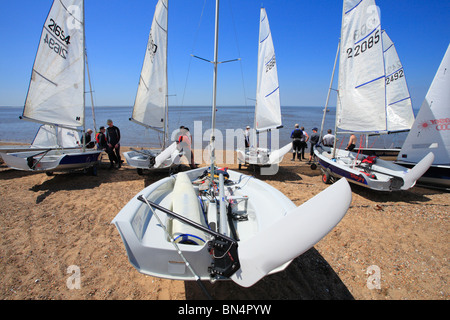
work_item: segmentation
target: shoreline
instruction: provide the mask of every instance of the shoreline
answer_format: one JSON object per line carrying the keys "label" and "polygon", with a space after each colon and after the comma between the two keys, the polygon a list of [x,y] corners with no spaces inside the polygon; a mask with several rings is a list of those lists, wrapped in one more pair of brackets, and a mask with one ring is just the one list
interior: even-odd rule
{"label": "shoreline", "polygon": [[[2,236],[0,247],[1,262],[0,298],[8,300],[48,300],[53,299],[72,300],[76,299],[87,300],[145,299],[154,300],[188,300],[205,299],[196,283],[160,279],[138,273],[128,261],[123,243],[117,230],[111,222],[120,209],[140,190],[168,174],[162,173],[140,175],[125,163],[121,169],[108,170],[107,156],[104,156],[98,176],[88,176],[80,172],[68,173],[56,173],[52,176],[11,170],[0,161],[0,195],[3,200],[0,205],[0,224]],[[449,230],[450,198],[446,192],[418,187],[393,193],[378,193],[351,184],[353,200],[346,216],[331,232],[310,250],[294,260],[286,270],[266,277],[251,288],[242,288],[230,281],[204,284],[212,296],[220,300],[264,299],[371,300],[449,300]],[[276,176],[256,176],[281,191],[298,206],[324,190],[328,186],[322,183],[319,169],[313,171],[305,162],[290,162],[291,155],[287,153]],[[70,274],[66,270],[71,266],[78,266],[81,274],[80,289],[69,289],[67,283]],[[380,277],[380,288],[369,288],[371,273],[378,270]],[[237,163],[226,167],[237,171]],[[243,169],[243,173],[253,175],[253,171]],[[128,151],[129,147],[121,147],[121,153]]]}

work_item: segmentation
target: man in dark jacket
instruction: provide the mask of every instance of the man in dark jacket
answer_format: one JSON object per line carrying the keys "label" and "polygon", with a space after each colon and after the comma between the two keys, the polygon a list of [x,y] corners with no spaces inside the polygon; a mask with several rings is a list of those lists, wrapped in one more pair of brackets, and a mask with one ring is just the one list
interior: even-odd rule
{"label": "man in dark jacket", "polygon": [[113,121],[109,118],[107,121],[108,128],[106,129],[107,133],[107,152],[109,157],[110,163],[110,168],[114,168],[114,162],[116,162],[119,169],[121,167],[120,144],[120,129],[113,125]]}
{"label": "man in dark jacket", "polygon": [[299,127],[299,124],[296,124],[294,129],[291,134],[291,139],[293,139],[293,144],[292,142],[293,148],[293,157],[291,160],[291,161],[295,161],[295,156],[297,153],[297,157],[300,162],[301,160],[301,140],[303,136],[303,132],[302,131]]}
{"label": "man in dark jacket", "polygon": [[81,140],[82,144],[85,144],[86,148],[90,149],[95,147],[95,143],[96,142],[92,141],[92,137],[91,134],[93,133],[92,129],[88,129],[84,135],[84,136],[81,137]]}
{"label": "man in dark jacket", "polygon": [[105,127],[101,126],[100,129],[100,130],[96,135],[97,149],[106,151],[108,146],[107,144],[106,133],[105,135],[106,130]]}

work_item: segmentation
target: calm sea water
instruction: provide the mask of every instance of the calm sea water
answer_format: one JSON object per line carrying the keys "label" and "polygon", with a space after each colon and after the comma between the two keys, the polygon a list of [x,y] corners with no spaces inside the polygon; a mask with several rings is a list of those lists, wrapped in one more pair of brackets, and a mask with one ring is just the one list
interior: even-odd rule
{"label": "calm sea water", "polygon": [[[112,119],[115,125],[120,128],[122,137],[121,142],[122,146],[147,147],[158,147],[160,139],[159,134],[152,130],[147,130],[140,126],[129,121],[132,111],[132,107],[96,107],[95,114],[97,129],[101,126],[106,126],[107,119]],[[40,124],[18,119],[22,114],[22,108],[16,107],[0,107],[0,141],[10,142],[32,143]],[[290,135],[296,123],[305,128],[308,134],[312,133],[312,127],[318,127],[320,131],[323,114],[323,109],[319,107],[282,107],[282,118],[284,127],[280,131],[279,135],[280,139],[279,145],[282,146],[290,142]],[[195,121],[202,121],[202,133],[211,127],[211,107],[169,107],[169,129],[171,133],[182,125],[188,127],[193,135]],[[216,128],[221,131],[225,138],[227,129],[244,129],[248,124],[253,128],[254,106],[246,107],[218,107],[216,115]],[[406,137],[406,133],[401,133],[375,138],[370,138],[369,146],[382,148],[401,147]],[[335,115],[335,108],[330,108],[326,115],[324,130],[334,129]],[[91,108],[86,109],[86,127],[94,129]],[[203,144],[205,146],[210,137],[206,133]],[[348,142],[348,137],[343,136],[344,144]]]}

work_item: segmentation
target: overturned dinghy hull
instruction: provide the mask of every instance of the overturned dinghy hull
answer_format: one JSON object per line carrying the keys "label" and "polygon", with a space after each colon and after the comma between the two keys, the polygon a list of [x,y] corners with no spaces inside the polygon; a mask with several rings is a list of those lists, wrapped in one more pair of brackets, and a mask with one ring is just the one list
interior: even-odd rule
{"label": "overturned dinghy hull", "polygon": [[421,162],[411,169],[400,166],[390,161],[386,161],[378,158],[372,163],[364,161],[370,157],[345,150],[337,149],[333,159],[333,148],[319,145],[315,148],[314,153],[318,159],[324,173],[323,178],[323,182],[328,183],[333,179],[346,178],[349,182],[378,191],[391,191],[406,190],[412,188],[420,177],[428,170],[434,159],[434,155],[431,153],[424,157]]}
{"label": "overturned dinghy hull", "polygon": [[[220,192],[213,195],[207,186],[210,180],[200,180],[205,174],[205,168],[199,168],[163,179],[149,186],[136,195],[118,214],[113,220],[122,238],[131,264],[142,273],[158,277],[179,280],[188,280],[231,279],[242,286],[249,287],[266,275],[284,270],[294,258],[306,251],[327,234],[343,217],[347,211],[351,201],[351,191],[345,179],[329,188],[303,205],[298,207],[279,191],[259,180],[233,171],[227,171],[223,177],[224,185]],[[167,209],[185,217],[200,227],[194,228],[173,218]],[[141,200],[143,199],[161,207],[152,208]],[[227,259],[228,265],[223,265],[223,257]],[[174,247],[175,242],[182,255]]]}
{"label": "overturned dinghy hull", "polygon": [[283,147],[283,148],[271,151],[269,149],[261,148],[248,148],[244,150],[240,149],[236,150],[239,165],[245,165],[268,166],[280,164],[286,154],[292,149],[292,144],[290,143]]}
{"label": "overturned dinghy hull", "polygon": [[89,151],[83,152],[80,150],[53,150],[49,149],[49,150],[39,152],[33,151],[1,154],[1,156],[8,167],[18,170],[36,172],[46,172],[67,171],[88,168],[98,165],[101,158],[102,151]]}
{"label": "overturned dinghy hull", "polygon": [[151,150],[147,149],[141,150],[134,150],[127,152],[123,153],[128,165],[138,169],[168,169],[173,167],[179,164],[182,154],[177,148],[176,142],[174,143],[164,150]]}

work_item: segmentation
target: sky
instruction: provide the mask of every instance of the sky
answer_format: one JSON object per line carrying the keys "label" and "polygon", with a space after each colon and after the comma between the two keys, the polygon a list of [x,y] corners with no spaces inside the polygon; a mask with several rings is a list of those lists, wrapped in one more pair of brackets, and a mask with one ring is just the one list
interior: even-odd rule
{"label": "sky", "polygon": [[[240,62],[233,62],[219,65],[217,102],[219,106],[253,105],[256,92],[257,55],[260,7],[265,6],[268,15],[276,54],[282,106],[321,106],[325,104],[341,28],[342,0],[220,0],[219,61],[241,58]],[[86,42],[95,106],[132,106],[134,102],[152,20],[157,0],[86,0],[85,5],[86,31]],[[450,41],[450,0],[377,0],[381,15],[381,24],[395,44],[404,68],[414,108],[420,107]],[[213,60],[214,18],[215,0],[169,0],[169,51],[168,66],[170,105],[187,106],[205,106],[212,104],[212,64],[190,57],[193,54],[209,60]],[[0,18],[0,106],[24,106],[34,60],[43,25],[53,0],[0,0],[1,5]],[[336,98],[331,97],[330,105],[334,107]]]}

